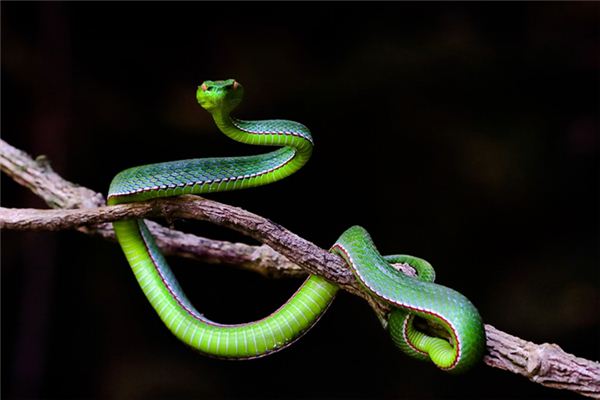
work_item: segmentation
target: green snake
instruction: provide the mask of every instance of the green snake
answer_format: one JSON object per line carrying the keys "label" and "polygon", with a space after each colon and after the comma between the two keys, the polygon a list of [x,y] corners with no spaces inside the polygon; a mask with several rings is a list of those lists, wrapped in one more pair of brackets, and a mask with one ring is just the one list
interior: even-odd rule
{"label": "green snake", "polygon": [[[360,226],[353,226],[342,234],[331,248],[332,252],[342,257],[366,292],[390,305],[392,310],[387,317],[387,327],[394,343],[404,352],[413,357],[431,361],[445,371],[461,372],[473,366],[482,356],[485,344],[485,334],[479,313],[467,298],[452,289],[433,283],[435,273],[430,264],[419,258],[403,255],[383,257],[376,249],[368,233]],[[160,197],[228,191],[268,184],[284,178],[301,168],[310,158],[313,148],[311,132],[302,124],[286,120],[270,120],[250,121],[235,118],[229,115],[242,100],[244,89],[236,80],[206,81],[197,89],[197,100],[212,116],[218,128],[231,139],[248,144],[280,147],[265,154],[240,157],[191,159],[140,166],[124,170],[117,174],[111,183],[108,198],[108,205],[136,202]],[[245,359],[260,357],[283,349],[309,330],[326,310],[338,290],[337,286],[318,276],[311,275],[288,301],[267,317],[253,322],[227,325],[213,322],[196,310],[185,295],[143,220],[130,219],[113,222],[118,240],[143,292],[167,328],[183,342],[204,354],[220,358]],[[443,327],[447,334],[446,338],[434,336],[416,328],[415,317],[429,320]],[[410,277],[396,270],[393,263],[405,263],[415,268],[418,278]]]}

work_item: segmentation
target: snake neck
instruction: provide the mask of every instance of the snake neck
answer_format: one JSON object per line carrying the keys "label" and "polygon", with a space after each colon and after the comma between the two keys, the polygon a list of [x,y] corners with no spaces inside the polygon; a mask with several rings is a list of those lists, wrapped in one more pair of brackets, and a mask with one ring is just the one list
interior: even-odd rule
{"label": "snake neck", "polygon": [[218,128],[226,135],[232,139],[242,143],[255,145],[278,146],[286,146],[291,147],[300,153],[309,151],[312,151],[313,141],[311,134],[307,127],[297,122],[286,120],[243,120],[231,117],[229,113],[218,110],[212,113],[213,118]]}
{"label": "snake neck", "polygon": [[231,117],[229,113],[221,110],[216,110],[211,113],[218,128],[227,136],[236,141],[247,144],[266,146],[276,146],[285,147],[279,151],[292,153],[285,169],[287,176],[301,168],[308,160],[312,154],[313,146],[313,140],[310,132],[306,126],[297,122],[286,120],[243,120]]}

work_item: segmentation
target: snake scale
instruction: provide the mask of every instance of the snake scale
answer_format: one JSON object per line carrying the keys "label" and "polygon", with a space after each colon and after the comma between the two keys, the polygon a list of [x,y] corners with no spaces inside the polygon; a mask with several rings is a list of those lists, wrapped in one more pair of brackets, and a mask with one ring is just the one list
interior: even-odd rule
{"label": "snake scale", "polygon": [[[485,333],[479,313],[468,299],[452,289],[433,283],[435,275],[433,268],[424,260],[406,255],[382,256],[377,250],[367,231],[357,225],[343,232],[330,251],[341,256],[367,293],[389,304],[392,308],[387,321],[387,328],[395,345],[411,357],[430,361],[445,371],[460,372],[467,370],[479,361],[485,349]],[[247,144],[279,147],[273,151],[258,155],[239,157],[191,159],[140,166],[127,169],[117,174],[111,183],[108,198],[108,205],[135,202],[153,198],[238,190],[272,183],[293,174],[306,163],[312,154],[313,140],[310,131],[302,124],[286,120],[240,120],[229,115],[242,100],[244,89],[236,80],[206,81],[197,89],[197,100],[212,116],[219,130],[232,139]],[[291,344],[312,327],[329,306],[338,290],[337,286],[320,277],[311,275],[288,301],[267,317],[253,322],[227,325],[212,321],[196,310],[184,293],[143,220],[130,219],[113,222],[118,240],[143,292],[167,328],[183,342],[204,354],[220,358],[247,359],[264,356],[280,350]],[[441,326],[447,333],[446,337],[437,337],[418,329],[414,321],[419,318],[430,320]],[[394,263],[405,263],[415,268],[418,278],[406,276],[394,267]]]}

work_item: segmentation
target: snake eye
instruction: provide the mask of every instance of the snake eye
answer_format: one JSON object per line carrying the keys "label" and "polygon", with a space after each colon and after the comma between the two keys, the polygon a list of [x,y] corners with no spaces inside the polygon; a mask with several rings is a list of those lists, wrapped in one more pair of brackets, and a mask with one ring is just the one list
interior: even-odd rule
{"label": "snake eye", "polygon": [[201,89],[204,91],[207,91],[208,89],[207,85],[204,83],[201,85]]}
{"label": "snake eye", "polygon": [[233,89],[235,90],[239,87],[239,83],[238,82],[234,80],[233,85]]}

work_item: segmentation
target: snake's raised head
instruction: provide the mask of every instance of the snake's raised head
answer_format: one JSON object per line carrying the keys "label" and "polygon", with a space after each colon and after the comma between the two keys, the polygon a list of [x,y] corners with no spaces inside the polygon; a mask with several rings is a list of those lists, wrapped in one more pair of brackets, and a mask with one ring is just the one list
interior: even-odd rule
{"label": "snake's raised head", "polygon": [[239,104],[242,99],[244,91],[242,85],[233,79],[227,79],[229,80],[213,81],[205,81],[199,86],[196,94],[198,103],[209,112],[221,111],[228,114],[231,111]]}

